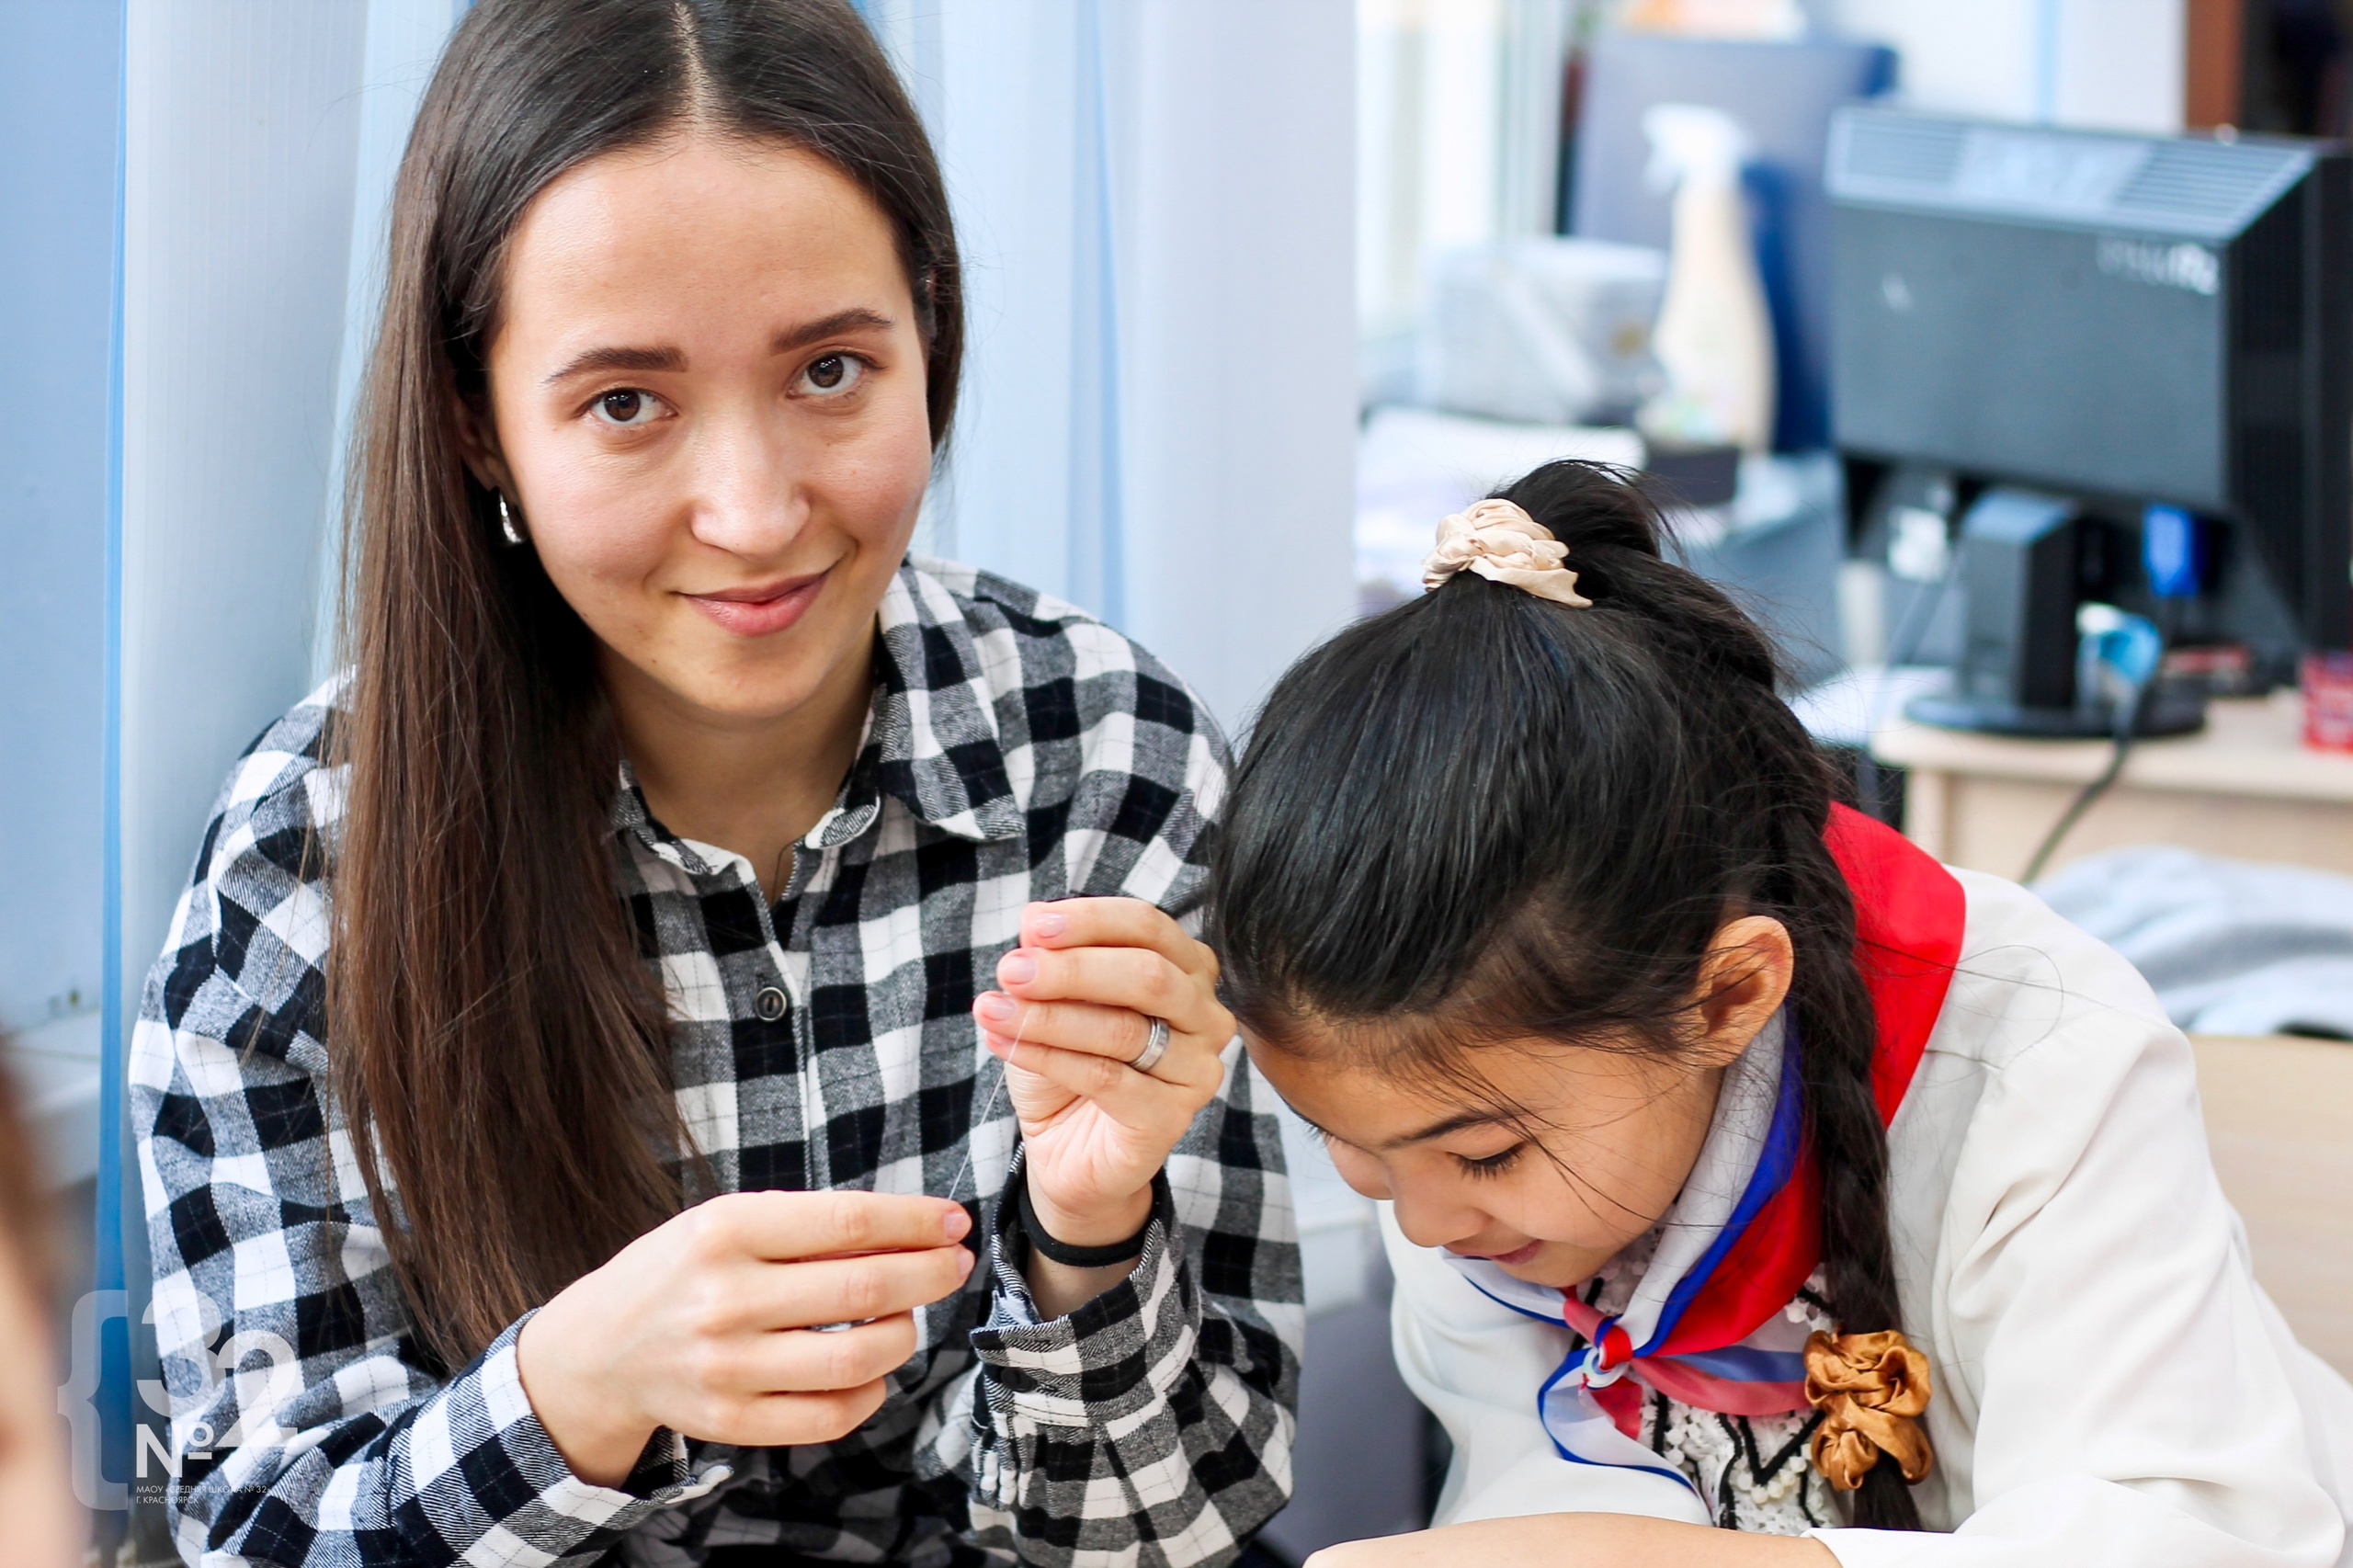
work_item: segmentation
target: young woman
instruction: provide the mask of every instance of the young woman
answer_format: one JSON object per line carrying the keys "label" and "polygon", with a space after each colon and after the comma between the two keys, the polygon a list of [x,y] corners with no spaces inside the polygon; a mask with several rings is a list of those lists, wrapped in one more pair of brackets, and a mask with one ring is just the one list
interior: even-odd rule
{"label": "young woman", "polygon": [[185,1471],[170,1502],[188,1560],[415,1563],[813,1559],[913,1562],[1222,1562],[1284,1499],[1299,1317],[1297,1266],[1272,1123],[1254,1099],[1207,949],[1187,934],[1225,761],[1208,715],[1149,655],[1071,608],[971,570],[905,556],[953,400],[962,334],[949,207],[920,122],[843,0],[483,0],[458,29],[427,94],[402,170],[357,495],[350,670],[269,729],[232,775],[148,992],[132,1070],[152,1227],[158,1333]]}
{"label": "young woman", "polygon": [[1637,490],[1606,471],[1563,462],[1447,521],[1424,597],[1340,635],[1287,674],[1256,725],[1217,851],[1211,890],[1231,998],[1261,1073],[1327,1137],[1341,1173],[1386,1207],[1400,1367],[1455,1443],[1436,1530],[1332,1549],[1316,1568],[1608,1562],[2323,1567],[2340,1562],[2353,1475],[2353,1389],[2294,1341],[2251,1277],[2243,1237],[2207,1162],[2189,1049],[2126,964],[2006,881],[1945,868],[1834,801],[1833,775],[1779,699],[1768,641],[1711,586],[1661,559],[1659,522]]}

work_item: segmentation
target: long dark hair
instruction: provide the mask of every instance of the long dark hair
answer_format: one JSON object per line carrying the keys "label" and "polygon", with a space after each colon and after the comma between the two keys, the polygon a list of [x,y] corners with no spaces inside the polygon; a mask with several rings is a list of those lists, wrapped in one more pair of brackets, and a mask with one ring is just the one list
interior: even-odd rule
{"label": "long dark hair", "polygon": [[[1662,558],[1660,517],[1635,484],[1597,465],[1559,461],[1501,491],[1563,540],[1590,608],[1570,608],[1469,574],[1342,633],[1299,661],[1278,683],[1253,728],[1215,851],[1212,907],[1230,998],[1244,1024],[1275,1050],[1372,1051],[1385,1071],[1460,1086],[1470,1050],[1529,1038],[1675,1053],[1712,937],[1732,910],[1778,918],[1796,948],[1792,994],[1811,1136],[1822,1176],[1822,1255],[1832,1311],[1848,1333],[1896,1327],[1898,1308],[1887,1222],[1885,1141],[1870,1087],[1875,1017],[1853,955],[1856,929],[1851,894],[1823,841],[1837,777],[1778,694],[1775,651],[1760,629],[1713,586]],[[1858,1524],[1918,1528],[1914,1500],[1893,1463],[1878,1464],[1855,1497]]]}
{"label": "long dark hair", "polygon": [[685,1140],[670,1091],[665,1008],[614,886],[610,814],[620,762],[618,734],[595,674],[592,637],[528,551],[499,547],[496,499],[465,467],[459,440],[461,405],[482,410],[507,240],[531,200],[556,177],[595,156],[692,128],[791,144],[824,157],[865,191],[895,229],[925,343],[934,448],[950,427],[963,340],[958,262],[945,189],[921,123],[871,36],[844,0],[482,0],[457,30],[426,92],[395,187],[387,297],[356,456],[346,653],[355,670],[333,733],[333,760],[349,766],[347,806],[332,839],[335,929],[327,999],[336,1090],[425,1351],[449,1361],[468,1358],[519,1316],[678,1209]]}

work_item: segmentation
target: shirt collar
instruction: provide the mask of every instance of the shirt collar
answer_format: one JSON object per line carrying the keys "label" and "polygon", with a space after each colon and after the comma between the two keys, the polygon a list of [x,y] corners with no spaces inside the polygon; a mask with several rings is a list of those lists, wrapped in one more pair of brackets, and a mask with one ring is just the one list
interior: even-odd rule
{"label": "shirt collar", "polygon": [[[951,592],[938,579],[907,563],[892,579],[879,608],[875,687],[857,758],[835,803],[801,842],[819,850],[852,841],[874,825],[885,795],[898,800],[917,817],[948,834],[979,842],[1017,837],[1026,830],[1025,813],[1012,786],[995,715],[996,675]],[[696,875],[716,869],[708,848],[673,835],[654,818],[625,758],[612,812],[612,824]]]}
{"label": "shirt collar", "polygon": [[993,656],[984,651],[955,597],[939,579],[912,564],[903,565],[886,591],[879,610],[878,686],[866,742],[845,791],[846,800],[862,784],[897,798],[916,816],[945,832],[977,842],[1017,837],[1026,831],[1026,815],[1016,794],[998,726],[996,704],[1001,692],[1019,693],[1023,685],[1017,656],[1006,636]]}

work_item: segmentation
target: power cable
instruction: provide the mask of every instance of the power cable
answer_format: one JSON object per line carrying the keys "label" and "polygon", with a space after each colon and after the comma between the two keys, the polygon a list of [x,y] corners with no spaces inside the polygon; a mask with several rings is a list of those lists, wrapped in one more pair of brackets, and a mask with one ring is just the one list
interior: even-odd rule
{"label": "power cable", "polygon": [[2028,865],[2020,882],[2029,885],[2036,881],[2059,846],[2094,804],[2114,786],[2123,770],[2136,739],[2144,706],[2156,685],[2154,677],[2128,685],[2117,697],[2115,728],[2110,756],[2103,771],[2079,791],[2065,812],[2045,835]]}

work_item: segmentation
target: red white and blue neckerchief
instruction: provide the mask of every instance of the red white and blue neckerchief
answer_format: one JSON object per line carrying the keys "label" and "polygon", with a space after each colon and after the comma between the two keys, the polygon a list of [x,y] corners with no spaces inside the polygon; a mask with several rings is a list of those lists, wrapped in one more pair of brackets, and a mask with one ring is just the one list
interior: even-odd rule
{"label": "red white and blue neckerchief", "polygon": [[[1571,1329],[1585,1339],[1537,1392],[1538,1415],[1564,1460],[1642,1469],[1685,1480],[1639,1440],[1643,1386],[1685,1405],[1748,1417],[1806,1411],[1802,1349],[1810,1329],[1787,1311],[1819,1263],[1820,1184],[1806,1133],[1798,1034],[1784,1014],[1767,1028],[1727,1072],[1711,1131],[1690,1176],[1661,1227],[1661,1241],[1623,1311],[1608,1316],[1571,1293],[1515,1279],[1490,1261],[1442,1255],[1479,1290],[1517,1312]],[[1873,1086],[1883,1123],[1892,1122],[1917,1069],[1961,951],[1966,899],[1956,879],[1893,829],[1836,805],[1824,839],[1855,896],[1859,960],[1878,1019]]]}

